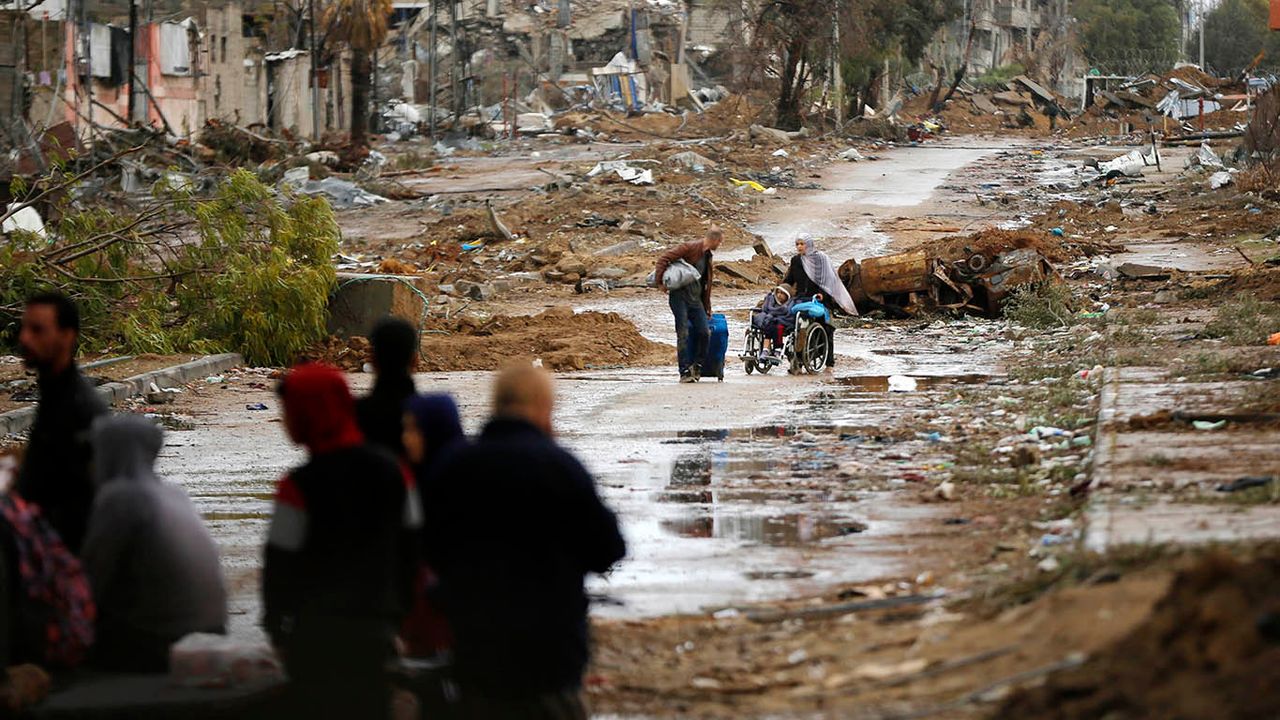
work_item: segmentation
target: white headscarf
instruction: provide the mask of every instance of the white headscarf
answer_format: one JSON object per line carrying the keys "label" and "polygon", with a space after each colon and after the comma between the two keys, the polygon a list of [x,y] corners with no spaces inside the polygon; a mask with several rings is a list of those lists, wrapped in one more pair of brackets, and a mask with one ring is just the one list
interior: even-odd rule
{"label": "white headscarf", "polygon": [[839,278],[836,270],[829,256],[822,252],[816,250],[814,238],[807,233],[801,233],[796,239],[803,241],[805,250],[801,257],[804,269],[811,281],[828,294],[844,312],[852,316],[858,316],[858,312],[854,303],[846,288]]}

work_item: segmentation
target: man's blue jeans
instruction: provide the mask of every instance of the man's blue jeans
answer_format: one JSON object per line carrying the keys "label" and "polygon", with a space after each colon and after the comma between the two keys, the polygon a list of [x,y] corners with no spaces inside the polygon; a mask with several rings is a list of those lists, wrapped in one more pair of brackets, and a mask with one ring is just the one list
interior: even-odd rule
{"label": "man's blue jeans", "polygon": [[677,353],[680,376],[688,375],[691,364],[701,365],[706,355],[709,338],[708,318],[700,298],[692,300],[686,292],[669,292],[669,304],[674,317],[677,340]]}

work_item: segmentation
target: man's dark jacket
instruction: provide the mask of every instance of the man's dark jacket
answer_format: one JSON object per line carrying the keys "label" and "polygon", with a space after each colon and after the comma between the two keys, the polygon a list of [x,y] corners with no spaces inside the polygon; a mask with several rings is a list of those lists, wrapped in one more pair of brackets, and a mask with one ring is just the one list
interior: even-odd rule
{"label": "man's dark jacket", "polygon": [[90,471],[91,454],[88,436],[89,427],[95,418],[107,413],[108,408],[89,382],[73,363],[64,373],[51,377],[41,376],[38,381],[40,399],[16,487],[22,497],[39,506],[43,514],[72,552],[78,554],[86,531],[94,494]]}
{"label": "man's dark jacket", "polygon": [[491,420],[476,443],[456,449],[440,461],[423,489],[427,560],[440,576],[442,601],[455,637],[455,669],[462,687],[489,697],[521,697],[580,687],[588,656],[587,599],[583,585],[586,572],[604,573],[626,553],[616,519],[598,497],[592,478],[573,456],[532,425],[519,419]]}

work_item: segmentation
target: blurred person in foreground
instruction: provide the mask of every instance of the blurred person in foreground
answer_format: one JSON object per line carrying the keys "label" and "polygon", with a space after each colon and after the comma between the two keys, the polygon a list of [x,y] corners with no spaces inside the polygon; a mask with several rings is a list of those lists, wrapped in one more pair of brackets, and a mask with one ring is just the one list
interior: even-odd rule
{"label": "blurred person in foreground", "polygon": [[26,365],[37,371],[39,402],[15,489],[21,496],[38,507],[72,553],[79,554],[94,498],[94,487],[90,477],[89,428],[94,419],[109,412],[106,405],[75,363],[80,331],[80,313],[73,302],[59,292],[34,295],[26,301],[18,343]]}
{"label": "blurred person in foreground", "polygon": [[415,395],[415,387],[412,376],[419,350],[417,333],[412,325],[400,318],[386,317],[377,323],[370,335],[372,362],[376,375],[373,387],[369,394],[356,402],[356,411],[359,428],[369,444],[386,449],[403,459],[402,430],[402,417],[406,401]]}
{"label": "blurred person in foreground", "polygon": [[106,669],[133,672],[167,672],[170,646],[189,633],[225,634],[227,619],[226,595],[217,548],[185,490],[156,476],[153,466],[163,445],[162,430],[152,421],[135,415],[100,417],[91,428],[96,495],[82,554],[97,608],[96,640],[93,650],[93,664]]}
{"label": "blurred person in foreground", "polygon": [[280,385],[284,423],[290,438],[307,449],[308,462],[290,471],[278,484],[264,561],[263,580],[264,626],[282,658],[290,681],[289,716],[383,718],[389,715],[390,691],[385,667],[395,654],[395,638],[409,603],[417,570],[421,512],[413,479],[388,452],[367,446],[356,422],[355,405],[343,375],[334,368],[307,363],[290,370]]}
{"label": "blurred person in foreground", "polygon": [[454,672],[460,689],[462,716],[469,719],[579,720],[588,717],[581,696],[582,677],[588,658],[588,600],[583,586],[586,573],[604,573],[626,553],[615,515],[602,504],[590,474],[553,439],[552,415],[554,402],[551,376],[544,370],[524,365],[504,370],[495,381],[492,417],[474,443],[451,451],[430,473],[425,489],[427,553],[440,577],[442,601],[454,636]]}

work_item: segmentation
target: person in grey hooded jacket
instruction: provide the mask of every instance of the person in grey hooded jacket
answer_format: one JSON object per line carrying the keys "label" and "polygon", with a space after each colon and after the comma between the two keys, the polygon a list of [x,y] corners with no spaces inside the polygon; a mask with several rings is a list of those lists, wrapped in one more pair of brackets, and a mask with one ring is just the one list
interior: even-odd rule
{"label": "person in grey hooded jacket", "polygon": [[224,634],[227,618],[226,597],[217,548],[184,489],[162,481],[154,472],[154,463],[163,444],[162,431],[154,423],[140,416],[117,415],[97,419],[90,430],[96,491],[82,556],[98,610],[93,663],[102,668],[138,672],[166,672],[170,645],[191,632]]}

